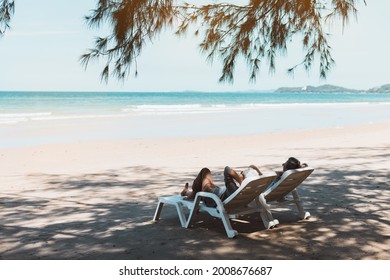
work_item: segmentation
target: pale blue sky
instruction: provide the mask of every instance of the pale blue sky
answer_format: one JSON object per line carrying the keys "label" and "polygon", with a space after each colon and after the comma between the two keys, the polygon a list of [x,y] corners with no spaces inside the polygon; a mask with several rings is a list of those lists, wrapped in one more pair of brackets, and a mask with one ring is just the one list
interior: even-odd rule
{"label": "pale blue sky", "polygon": [[331,27],[332,37],[331,43],[336,64],[326,81],[319,79],[318,69],[314,67],[309,74],[303,71],[297,71],[294,77],[286,75],[286,69],[301,61],[302,57],[301,47],[290,46],[287,57],[277,61],[277,72],[269,76],[267,67],[263,67],[255,84],[248,83],[248,74],[244,62],[237,66],[234,85],[218,83],[221,68],[218,63],[211,65],[205,62],[205,57],[200,54],[193,39],[189,36],[177,39],[169,33],[162,34],[159,39],[145,49],[138,62],[139,76],[135,78],[131,76],[122,83],[111,78],[108,84],[100,83],[100,72],[105,63],[92,63],[85,71],[79,62],[79,57],[88,48],[93,46],[93,40],[99,31],[87,29],[82,17],[95,7],[95,0],[17,0],[15,14],[11,23],[12,27],[0,41],[0,90],[65,91],[177,91],[186,90],[217,91],[266,90],[286,86],[320,85],[327,83],[353,88],[365,89],[390,83],[389,67],[390,63],[390,18],[388,14],[390,7],[390,0],[366,0],[368,6],[360,5],[358,21],[352,20],[343,33],[341,25]]}

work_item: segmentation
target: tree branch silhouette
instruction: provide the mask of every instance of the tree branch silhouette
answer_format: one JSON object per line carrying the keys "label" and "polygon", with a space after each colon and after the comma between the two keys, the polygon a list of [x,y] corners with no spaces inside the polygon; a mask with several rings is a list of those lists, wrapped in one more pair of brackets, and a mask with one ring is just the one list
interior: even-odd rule
{"label": "tree branch silhouette", "polygon": [[[131,73],[138,74],[137,60],[146,45],[152,43],[161,32],[171,30],[179,36],[185,33],[191,27],[201,39],[199,46],[208,61],[213,62],[216,57],[222,60],[220,82],[234,82],[234,68],[239,58],[244,58],[249,70],[249,81],[255,82],[261,66],[267,66],[270,73],[274,73],[276,66],[276,58],[287,54],[288,45],[295,37],[300,40],[304,54],[302,60],[286,71],[292,73],[299,67],[303,67],[306,71],[310,71],[315,61],[319,61],[319,74],[321,78],[326,78],[334,63],[328,34],[324,30],[325,23],[332,24],[335,19],[341,20],[343,29],[352,16],[357,17],[357,3],[362,0],[248,0],[246,5],[224,2],[209,4],[191,4],[177,0],[96,0],[96,7],[85,19],[88,26],[95,29],[108,28],[108,36],[95,38],[94,47],[87,50],[80,58],[80,63],[87,68],[90,60],[105,59],[105,65],[101,73],[101,79],[107,82],[110,76],[123,81]],[[14,10],[15,0],[0,0],[0,38],[8,28]]]}
{"label": "tree branch silhouette", "polygon": [[118,1],[100,0],[90,16],[86,17],[87,23],[92,27],[98,28],[106,22],[111,29],[110,35],[95,42],[95,47],[81,57],[82,64],[87,65],[90,59],[104,58],[107,62],[102,74],[102,79],[107,81],[110,75],[119,79],[125,79],[134,67],[134,73],[138,73],[136,66],[137,58],[141,53],[146,44],[153,42],[157,34],[170,28],[179,36],[185,33],[191,27],[195,28],[195,35],[202,36],[199,47],[202,53],[206,55],[207,60],[213,62],[215,58],[220,58],[222,62],[222,69],[219,82],[234,82],[234,71],[238,58],[243,57],[250,71],[249,80],[254,82],[262,65],[267,65],[270,73],[275,71],[275,61],[277,57],[286,54],[288,43],[296,36],[300,36],[302,46],[305,53],[302,61],[287,70],[292,74],[296,68],[303,66],[306,71],[310,71],[314,61],[319,60],[319,74],[321,78],[325,78],[334,64],[331,47],[329,43],[329,35],[324,30],[325,23],[335,19],[341,19],[343,26],[347,23],[351,15],[356,16],[357,11],[356,6],[358,0],[249,0],[245,6],[231,3],[197,4],[189,4],[181,1],[167,0],[122,0]]}
{"label": "tree branch silhouette", "polygon": [[6,31],[6,30],[10,28],[9,24],[11,20],[11,16],[14,14],[15,4],[13,0],[0,0],[0,38],[3,36]]}

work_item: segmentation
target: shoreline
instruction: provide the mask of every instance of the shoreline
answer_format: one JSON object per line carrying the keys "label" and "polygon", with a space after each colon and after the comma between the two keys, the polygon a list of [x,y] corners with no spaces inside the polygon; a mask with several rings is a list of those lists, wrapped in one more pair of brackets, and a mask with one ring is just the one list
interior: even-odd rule
{"label": "shoreline", "polygon": [[289,106],[275,106],[233,111],[226,111],[218,109],[214,112],[190,112],[186,111],[174,113],[171,111],[135,113],[108,117],[93,117],[86,115],[79,119],[72,115],[67,118],[58,118],[50,119],[52,116],[35,119],[31,118],[12,124],[0,124],[0,149],[5,148],[65,143],[76,141],[80,142],[91,141],[119,141],[143,139],[150,139],[157,140],[162,138],[209,137],[239,137],[243,135],[254,135],[281,132],[289,132],[327,128],[339,128],[353,126],[386,123],[390,118],[390,103],[370,104],[335,104],[329,107],[321,103],[309,107],[293,104]]}

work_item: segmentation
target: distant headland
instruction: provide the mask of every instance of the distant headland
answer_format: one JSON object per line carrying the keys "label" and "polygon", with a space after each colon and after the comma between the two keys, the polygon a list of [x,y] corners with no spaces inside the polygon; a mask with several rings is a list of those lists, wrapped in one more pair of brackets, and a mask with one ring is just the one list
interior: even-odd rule
{"label": "distant headland", "polygon": [[333,85],[325,84],[327,85],[322,85],[317,87],[313,86],[297,87],[283,87],[279,88],[274,92],[299,92],[320,93],[360,93],[358,92],[365,93],[390,93],[390,84],[383,85],[379,87],[369,88],[371,89],[365,90],[361,90],[351,89]]}

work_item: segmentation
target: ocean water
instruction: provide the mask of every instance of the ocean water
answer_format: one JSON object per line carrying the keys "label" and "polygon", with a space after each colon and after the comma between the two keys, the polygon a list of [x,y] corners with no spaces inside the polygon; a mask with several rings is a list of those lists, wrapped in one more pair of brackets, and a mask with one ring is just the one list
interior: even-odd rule
{"label": "ocean water", "polygon": [[321,127],[339,127],[347,125],[390,121],[390,93],[308,93],[232,92],[206,93],[202,92],[146,92],[138,93],[108,92],[0,92],[0,147],[4,147],[46,143],[74,140],[74,141],[96,139],[118,139],[152,137],[202,136],[250,134],[279,131],[306,129]]}
{"label": "ocean water", "polygon": [[279,106],[304,105],[308,106],[318,104],[328,105],[345,104],[365,104],[390,103],[390,94],[380,93],[371,94],[363,93],[274,93],[270,92],[250,93],[244,92],[232,93],[178,92],[163,92],[159,93],[151,92],[134,93],[112,92],[0,92],[0,124],[7,124],[30,121],[38,121],[60,119],[119,117],[140,114],[153,114],[157,115],[168,114],[193,114],[243,111],[248,110]]}

